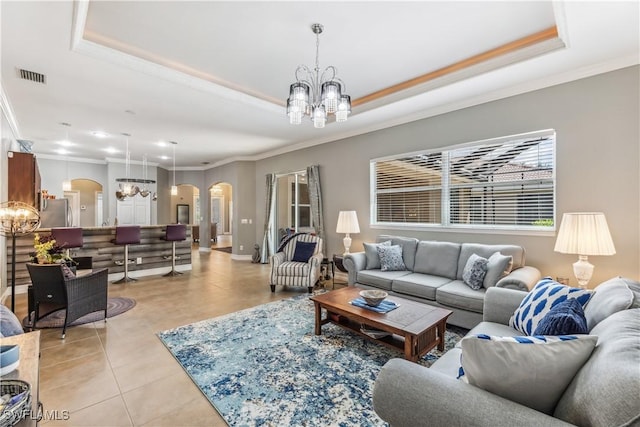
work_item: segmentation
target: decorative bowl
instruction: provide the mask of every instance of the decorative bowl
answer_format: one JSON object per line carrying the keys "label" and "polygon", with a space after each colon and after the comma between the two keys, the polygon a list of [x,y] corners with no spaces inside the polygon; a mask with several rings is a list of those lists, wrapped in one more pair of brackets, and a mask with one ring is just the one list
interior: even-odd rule
{"label": "decorative bowl", "polygon": [[387,292],[379,290],[360,290],[360,295],[365,301],[367,305],[372,306],[377,306],[388,296]]}

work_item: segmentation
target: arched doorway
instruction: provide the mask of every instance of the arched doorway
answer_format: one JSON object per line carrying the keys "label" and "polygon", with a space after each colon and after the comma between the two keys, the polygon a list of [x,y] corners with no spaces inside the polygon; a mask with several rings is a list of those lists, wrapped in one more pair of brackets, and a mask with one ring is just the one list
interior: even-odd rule
{"label": "arched doorway", "polygon": [[69,200],[69,204],[72,214],[72,220],[70,226],[79,227],[86,227],[101,226],[104,222],[103,188],[102,184],[90,179],[73,179],[71,182],[71,189],[64,191],[64,197]]}

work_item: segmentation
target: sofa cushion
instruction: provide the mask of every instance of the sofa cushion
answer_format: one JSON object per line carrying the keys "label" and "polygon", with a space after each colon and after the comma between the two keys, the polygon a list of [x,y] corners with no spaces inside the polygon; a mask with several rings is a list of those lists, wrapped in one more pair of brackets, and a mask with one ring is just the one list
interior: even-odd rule
{"label": "sofa cushion", "polygon": [[433,241],[420,241],[417,246],[414,268],[413,269],[414,272],[446,277],[453,281],[456,277],[457,269],[457,262],[459,255],[461,245],[457,243]]}
{"label": "sofa cushion", "polygon": [[[516,336],[522,335],[521,332],[508,326],[504,324],[493,322],[489,322],[483,321],[471,329],[466,335],[479,335],[479,334],[495,336],[501,336],[505,337]],[[461,345],[461,340],[454,346],[459,348]]]}
{"label": "sofa cushion", "polygon": [[538,324],[533,335],[561,335],[584,334],[588,334],[587,323],[582,306],[574,297],[558,304],[551,309]]}
{"label": "sofa cushion", "polygon": [[584,308],[592,294],[591,291],[577,288],[572,288],[558,283],[547,277],[538,282],[535,286],[522,301],[509,321],[509,325],[519,330],[527,335],[532,335],[540,321],[553,307],[569,298],[576,298]]}
{"label": "sofa cushion", "polygon": [[483,285],[484,278],[487,272],[487,266],[488,260],[473,253],[469,258],[465,266],[462,277],[465,284],[474,290],[480,289]]}
{"label": "sofa cushion", "polygon": [[437,289],[436,294],[436,301],[441,304],[446,306],[458,308],[479,313],[483,312],[484,295],[486,290],[482,288],[478,290],[473,290],[459,280],[455,280],[444,285]]}
{"label": "sofa cushion", "polygon": [[445,277],[416,273],[411,273],[394,280],[392,284],[392,290],[396,292],[435,301],[436,297],[436,290],[443,285],[450,282],[451,280]]}
{"label": "sofa cushion", "polygon": [[640,400],[638,394],[640,387],[640,309],[630,309],[615,313],[604,319],[593,328],[590,334],[598,336],[598,343],[590,358],[575,376],[565,391],[554,411],[554,417],[576,425],[591,426],[634,426],[640,424]]}
{"label": "sofa cushion", "polygon": [[386,290],[391,290],[393,280],[411,273],[408,271],[384,271],[377,270],[362,270],[357,273],[357,282],[366,285]]}
{"label": "sofa cushion", "polygon": [[462,243],[460,254],[458,261],[457,272],[457,279],[462,279],[462,273],[469,257],[474,253],[488,259],[494,252],[500,252],[501,254],[513,257],[513,269],[522,268],[525,264],[525,251],[521,246],[511,245],[489,245],[473,243]]}
{"label": "sofa cushion", "polygon": [[366,260],[366,264],[365,269],[369,270],[372,269],[379,269],[381,268],[379,255],[377,249],[378,245],[390,246],[392,241],[388,240],[383,242],[377,243],[363,243]]}
{"label": "sofa cushion", "polygon": [[402,271],[407,269],[403,261],[402,253],[402,249],[399,245],[395,245],[387,246],[382,245],[377,247],[378,255],[379,253],[381,267],[381,271]]}
{"label": "sofa cushion", "polygon": [[577,371],[584,365],[595,347],[598,337],[590,335],[496,337],[485,335],[467,335],[461,342],[462,353],[461,360],[464,375],[469,383],[490,392],[547,414],[551,414],[567,386],[572,380]]}
{"label": "sofa cushion", "polygon": [[303,262],[286,261],[279,264],[276,268],[276,274],[279,276],[302,277],[309,277],[309,263]]}
{"label": "sofa cushion", "polygon": [[498,281],[510,273],[513,267],[513,257],[510,255],[504,255],[499,252],[494,252],[488,259],[487,268],[487,272],[484,278],[483,285],[486,288],[495,286]]}
{"label": "sofa cushion", "polygon": [[593,295],[587,304],[584,311],[587,323],[588,330],[590,330],[607,317],[619,311],[630,308],[633,302],[634,298],[633,292],[628,287],[624,279],[617,277],[604,282],[596,287]]}
{"label": "sofa cushion", "polygon": [[398,245],[402,247],[403,261],[407,269],[413,271],[415,260],[416,250],[418,242],[418,239],[398,236],[380,235],[377,240],[379,242],[391,240],[392,245]]}

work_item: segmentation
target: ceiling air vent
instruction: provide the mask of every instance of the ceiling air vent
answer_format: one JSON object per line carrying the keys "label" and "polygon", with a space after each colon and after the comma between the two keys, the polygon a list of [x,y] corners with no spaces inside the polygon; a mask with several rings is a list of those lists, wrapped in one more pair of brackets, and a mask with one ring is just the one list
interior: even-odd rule
{"label": "ceiling air vent", "polygon": [[18,69],[19,75],[21,79],[27,80],[38,83],[46,84],[46,76],[43,74],[23,69]]}

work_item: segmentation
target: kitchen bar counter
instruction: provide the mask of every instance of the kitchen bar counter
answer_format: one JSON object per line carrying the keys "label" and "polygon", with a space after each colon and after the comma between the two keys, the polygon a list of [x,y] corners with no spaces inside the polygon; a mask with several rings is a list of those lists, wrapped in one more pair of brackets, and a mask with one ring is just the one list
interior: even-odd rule
{"label": "kitchen bar counter", "polygon": [[[167,273],[171,267],[172,242],[168,242],[162,239],[165,235],[166,225],[156,225],[154,226],[141,226],[141,243],[129,245],[129,259],[141,259],[141,263],[129,264],[129,271],[131,277],[138,277],[148,275]],[[112,244],[111,240],[115,238],[115,227],[83,227],[83,247],[70,250],[72,257],[91,257],[93,269],[108,268],[109,274],[122,273],[125,265],[116,265],[115,261],[123,261],[124,253],[124,246]],[[25,264],[31,261],[29,253],[34,252],[33,244],[35,233],[16,237],[16,286],[30,284],[30,278]],[[176,269],[182,271],[191,269],[191,226],[187,226],[187,240],[176,242]],[[11,265],[11,238],[7,242],[7,274],[10,283]],[[50,229],[40,229],[36,232],[42,236],[50,235]]]}

